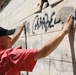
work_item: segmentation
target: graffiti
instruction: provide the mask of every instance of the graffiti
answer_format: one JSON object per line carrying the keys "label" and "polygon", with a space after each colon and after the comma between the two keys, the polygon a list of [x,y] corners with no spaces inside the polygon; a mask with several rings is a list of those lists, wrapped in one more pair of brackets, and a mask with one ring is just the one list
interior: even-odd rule
{"label": "graffiti", "polygon": [[[64,7],[57,12],[59,13],[57,13],[53,11],[51,14],[51,11],[49,15],[47,11],[44,15],[44,16],[41,17],[41,16],[37,14],[34,19],[32,25],[32,32],[33,34],[37,34],[35,33],[41,29],[45,31],[43,32],[47,32],[50,27],[50,29],[54,27],[55,27],[55,25],[59,23],[64,24],[65,23],[67,18],[69,14],[73,14],[75,17],[74,18],[76,21],[76,10],[72,7],[71,7],[67,6],[69,7]],[[31,32],[29,25],[30,27],[30,22],[25,21],[27,22],[26,23],[28,34],[30,34]],[[67,10],[68,10],[68,11],[67,12]]]}
{"label": "graffiti", "polygon": [[[44,29],[46,33],[48,30],[48,29],[54,27],[55,25],[56,24],[61,22],[63,25],[65,23],[67,18],[68,18],[69,14],[71,14],[75,16],[74,18],[76,21],[76,12],[74,8],[72,7],[66,6],[68,7],[64,7],[58,11],[57,16],[55,12],[51,13],[51,15],[48,15],[48,13],[44,13],[46,14],[42,17],[38,16],[40,15],[36,15],[36,17],[34,19],[32,29],[32,33],[35,34],[37,30],[42,29]],[[68,11],[67,12],[67,10],[68,10]],[[55,18],[54,19],[54,17],[55,17]]]}
{"label": "graffiti", "polygon": [[71,67],[67,62],[57,61],[52,60],[51,63],[53,68],[54,68],[59,72],[67,72],[68,68]]}
{"label": "graffiti", "polygon": [[28,34],[31,32],[29,28],[30,24],[29,22],[25,21],[26,31]]}
{"label": "graffiti", "polygon": [[[50,17],[50,21],[49,18],[49,16],[46,12],[44,17],[39,17],[39,15],[36,16],[33,22],[33,24],[32,31],[34,35],[35,33],[35,31],[41,29],[39,28],[45,29],[45,32],[47,32],[48,28],[50,28],[54,27],[54,24],[56,24],[60,22],[60,18],[57,22],[55,18],[54,20],[53,18],[55,14],[55,12],[53,12]],[[53,22],[54,22],[54,23],[53,24]]]}

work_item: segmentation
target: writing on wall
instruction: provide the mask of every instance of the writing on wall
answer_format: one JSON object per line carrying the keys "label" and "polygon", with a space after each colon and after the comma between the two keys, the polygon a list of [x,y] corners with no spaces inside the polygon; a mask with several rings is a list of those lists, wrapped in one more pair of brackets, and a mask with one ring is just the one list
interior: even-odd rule
{"label": "writing on wall", "polygon": [[35,34],[35,31],[38,30],[40,29],[38,28],[41,28],[45,30],[46,33],[49,27],[50,28],[54,27],[54,24],[56,24],[60,22],[60,18],[57,22],[56,19],[53,18],[55,14],[55,12],[54,12],[50,15],[47,14],[49,13],[45,13],[45,16],[41,17],[38,16],[40,15],[36,15],[35,19],[34,19],[32,28],[33,32],[32,30],[33,34]]}
{"label": "writing on wall", "polygon": [[[37,30],[38,32],[40,28],[41,29],[45,31],[46,33],[50,27],[50,29],[54,27],[55,27],[55,25],[59,23],[64,24],[66,20],[69,15],[69,14],[73,14],[76,21],[76,12],[74,8],[72,7],[68,7],[70,6],[66,7],[63,7],[60,11],[59,9],[58,13],[54,12],[55,11],[51,12],[50,11],[50,16],[46,10],[46,12],[42,18],[40,15],[36,15],[33,21],[32,26],[32,33],[35,34]],[[30,22],[29,25],[30,27]],[[68,11],[67,12],[67,10],[68,10]],[[42,12],[42,14],[43,14],[43,13]],[[28,24],[28,23],[27,22],[27,24]],[[29,27],[28,26],[28,28],[29,28]]]}

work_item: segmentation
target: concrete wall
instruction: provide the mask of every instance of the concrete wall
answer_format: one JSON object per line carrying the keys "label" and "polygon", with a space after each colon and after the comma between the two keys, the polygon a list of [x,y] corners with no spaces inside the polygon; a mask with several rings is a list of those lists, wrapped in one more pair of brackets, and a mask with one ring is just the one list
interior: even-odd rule
{"label": "concrete wall", "polygon": [[[61,32],[64,26],[66,20],[69,14],[73,14],[75,18],[75,23],[76,21],[76,0],[65,0],[61,2],[58,2],[59,0],[48,0],[50,5],[49,7],[43,9],[42,12],[43,13],[34,13],[37,12],[39,10],[39,6],[37,5],[42,1],[38,0],[12,0],[0,14],[0,26],[10,29],[12,28],[16,28],[25,21],[26,21],[27,33],[27,44],[28,48],[37,48],[41,46],[42,44],[46,43],[46,42],[54,37]],[[67,34],[61,43],[56,49],[55,51],[50,54],[50,55],[45,58],[39,60],[36,65],[33,71],[34,72],[29,72],[29,75],[76,75],[76,57],[76,48],[75,46],[76,42],[76,38],[75,27],[71,32],[69,36]],[[25,47],[25,37],[24,32],[23,32],[14,47],[15,47],[19,44],[21,44],[24,49]],[[26,75],[26,72],[20,72],[24,75]],[[57,3],[53,5],[56,1],[57,2],[59,3]]]}

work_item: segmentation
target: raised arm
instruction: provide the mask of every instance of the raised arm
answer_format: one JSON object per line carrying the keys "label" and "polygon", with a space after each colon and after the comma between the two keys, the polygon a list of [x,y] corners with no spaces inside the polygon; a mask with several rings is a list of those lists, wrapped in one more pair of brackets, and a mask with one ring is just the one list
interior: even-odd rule
{"label": "raised arm", "polygon": [[17,41],[20,35],[23,30],[24,26],[24,23],[23,25],[19,26],[18,32],[12,37],[11,42],[12,45]]}
{"label": "raised arm", "polygon": [[54,51],[63,39],[66,34],[69,33],[70,30],[74,22],[74,17],[71,15],[70,15],[64,28],[61,32],[61,33],[51,40],[46,43],[46,44],[39,48],[37,53],[36,56],[35,60],[37,60],[41,58],[45,57]]}

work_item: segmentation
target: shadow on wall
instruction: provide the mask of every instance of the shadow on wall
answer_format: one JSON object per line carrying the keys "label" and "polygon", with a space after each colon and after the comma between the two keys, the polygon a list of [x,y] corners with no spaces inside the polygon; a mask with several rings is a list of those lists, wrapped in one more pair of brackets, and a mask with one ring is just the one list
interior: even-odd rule
{"label": "shadow on wall", "polygon": [[75,39],[75,29],[72,29],[69,34],[69,40],[71,52],[72,58],[73,71],[73,75],[76,75],[76,66],[75,53],[74,43]]}

